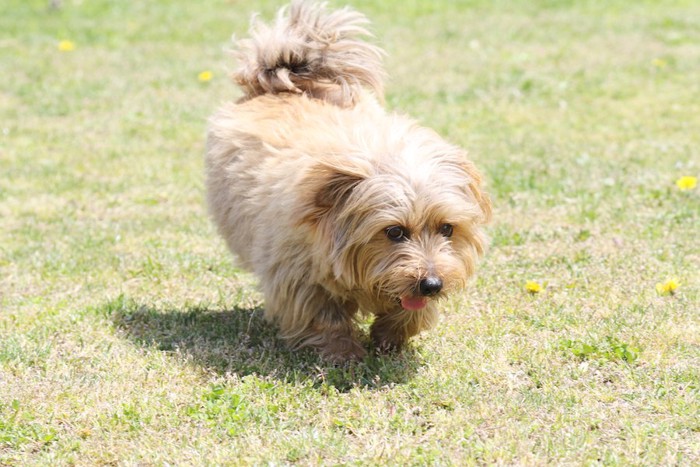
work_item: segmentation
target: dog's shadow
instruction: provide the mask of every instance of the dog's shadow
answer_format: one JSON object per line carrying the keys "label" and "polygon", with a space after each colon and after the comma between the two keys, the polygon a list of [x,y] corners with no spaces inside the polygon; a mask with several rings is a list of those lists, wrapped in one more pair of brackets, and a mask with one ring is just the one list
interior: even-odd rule
{"label": "dog's shadow", "polygon": [[324,363],[313,350],[290,351],[276,335],[276,330],[263,320],[263,307],[217,309],[206,307],[189,307],[183,310],[165,310],[138,303],[120,296],[104,306],[116,328],[127,338],[136,344],[151,351],[166,352],[206,370],[221,374],[235,374],[242,376],[254,374],[276,378],[290,383],[311,382],[315,386],[331,385],[341,392],[355,387],[376,388],[408,381],[420,366],[418,353],[411,346],[399,354],[381,355],[369,355],[361,362],[339,365]]}

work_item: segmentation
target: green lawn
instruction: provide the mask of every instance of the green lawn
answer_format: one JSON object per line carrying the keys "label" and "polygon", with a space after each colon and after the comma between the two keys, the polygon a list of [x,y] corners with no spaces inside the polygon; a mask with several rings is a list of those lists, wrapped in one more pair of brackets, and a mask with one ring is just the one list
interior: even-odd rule
{"label": "green lawn", "polygon": [[[56,9],[47,1],[4,0],[0,8],[0,367],[0,465],[411,464],[699,465],[700,461],[700,188],[681,190],[675,181],[700,174],[700,3],[695,1],[478,1],[350,1],[372,19],[377,42],[388,51],[388,106],[414,116],[468,150],[486,177],[495,206],[491,248],[469,290],[445,303],[438,328],[415,339],[405,353],[342,367],[327,366],[312,352],[289,352],[262,319],[263,302],[253,277],[237,269],[208,219],[203,194],[203,158],[206,118],[223,102],[239,96],[227,77],[233,66],[227,54],[231,34],[243,35],[254,10],[269,18],[281,3],[266,0],[154,1],[63,0]],[[680,284],[671,294],[660,287],[671,278]],[[538,293],[525,290],[528,280],[542,287]],[[60,41],[71,41],[74,50],[60,50]],[[197,79],[203,70],[213,73],[210,81]]]}

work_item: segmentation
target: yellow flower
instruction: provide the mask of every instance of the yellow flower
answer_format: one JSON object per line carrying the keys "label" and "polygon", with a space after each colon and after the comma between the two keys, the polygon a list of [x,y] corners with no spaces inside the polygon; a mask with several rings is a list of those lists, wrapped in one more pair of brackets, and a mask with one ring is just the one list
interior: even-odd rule
{"label": "yellow flower", "polygon": [[59,51],[64,52],[68,52],[73,51],[76,47],[75,43],[69,40],[62,40],[58,43],[58,47]]}
{"label": "yellow flower", "polygon": [[661,282],[656,284],[656,290],[659,295],[673,295],[680,284],[676,278],[671,278],[666,281],[662,283]]}
{"label": "yellow flower", "polygon": [[664,60],[659,58],[655,58],[652,62],[652,65],[658,68],[664,68],[667,66],[667,62]]}
{"label": "yellow flower", "polygon": [[542,289],[542,286],[538,283],[534,281],[527,281],[525,285],[525,290],[530,293],[533,294],[539,293]]}
{"label": "yellow flower", "polygon": [[694,189],[697,185],[697,178],[693,176],[682,176],[675,182],[677,186],[681,191],[685,191]]}
{"label": "yellow flower", "polygon": [[201,82],[207,82],[211,80],[213,76],[212,72],[207,70],[203,71],[198,74],[198,80]]}

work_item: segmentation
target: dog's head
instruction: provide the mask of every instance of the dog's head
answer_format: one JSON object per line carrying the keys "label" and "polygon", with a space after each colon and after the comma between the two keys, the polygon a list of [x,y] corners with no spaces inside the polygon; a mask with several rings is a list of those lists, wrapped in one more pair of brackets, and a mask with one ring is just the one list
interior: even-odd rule
{"label": "dog's head", "polygon": [[490,198],[482,191],[481,176],[462,150],[446,143],[430,130],[414,127],[404,137],[383,148],[380,156],[334,158],[320,162],[305,175],[304,190],[307,194],[302,220],[312,226],[322,260],[327,260],[334,280],[340,283],[363,306],[371,306],[388,311],[400,307],[406,310],[419,310],[438,298],[464,287],[474,271],[477,258],[484,253],[487,241],[480,226],[491,218]]}

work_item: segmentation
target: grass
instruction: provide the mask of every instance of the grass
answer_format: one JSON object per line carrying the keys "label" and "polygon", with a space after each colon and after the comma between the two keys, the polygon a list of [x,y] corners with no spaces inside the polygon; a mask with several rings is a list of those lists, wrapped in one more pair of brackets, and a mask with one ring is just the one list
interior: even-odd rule
{"label": "grass", "polygon": [[[238,96],[226,75],[231,65],[223,52],[231,33],[243,34],[252,11],[272,14],[279,2],[153,2],[65,1],[53,9],[48,2],[11,0],[0,5],[0,61],[5,72],[0,95],[0,465],[94,464],[454,464],[697,465],[700,461],[700,191],[681,191],[674,182],[682,176],[700,176],[700,34],[693,18],[700,17],[700,5],[690,1],[563,1],[350,2],[372,19],[378,42],[388,51],[388,106],[411,114],[468,150],[485,174],[495,206],[491,248],[470,290],[446,302],[438,328],[416,339],[406,353],[343,367],[325,366],[312,352],[289,353],[261,317],[264,304],[252,277],[236,268],[207,218],[203,197],[203,144],[206,118],[220,103]],[[674,277],[680,284],[673,294],[657,292],[656,285]],[[75,50],[59,52],[60,40],[74,41]],[[213,73],[210,82],[196,79],[206,69]],[[528,280],[539,284],[540,292],[525,290]]]}

